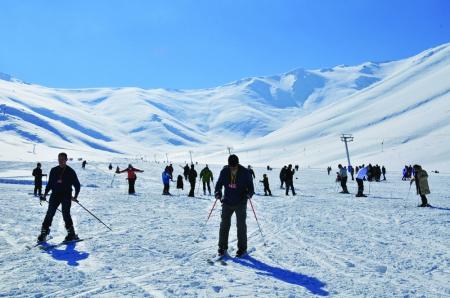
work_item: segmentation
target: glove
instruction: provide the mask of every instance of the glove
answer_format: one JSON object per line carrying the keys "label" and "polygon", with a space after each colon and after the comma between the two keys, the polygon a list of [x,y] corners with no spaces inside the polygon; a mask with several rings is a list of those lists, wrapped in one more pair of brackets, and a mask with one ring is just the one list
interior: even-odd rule
{"label": "glove", "polygon": [[44,195],[42,195],[39,197],[40,201],[46,201],[46,196]]}
{"label": "glove", "polygon": [[77,202],[78,202],[77,198],[76,197],[72,197],[72,201]]}

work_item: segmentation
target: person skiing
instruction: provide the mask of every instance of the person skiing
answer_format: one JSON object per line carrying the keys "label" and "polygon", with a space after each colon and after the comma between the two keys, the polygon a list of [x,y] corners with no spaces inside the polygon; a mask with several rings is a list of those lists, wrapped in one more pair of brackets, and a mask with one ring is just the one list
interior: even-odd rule
{"label": "person skiing", "polygon": [[289,163],[287,170],[286,168],[285,176],[286,192],[286,196],[290,195],[289,194],[289,189],[293,190],[292,191],[292,195],[296,196],[295,190],[293,184],[293,178],[295,171],[296,170],[292,169],[292,165],[290,164]]}
{"label": "person skiing", "polygon": [[386,180],[386,176],[385,178],[386,173],[386,169],[383,164],[381,171],[382,169],[383,180]]}
{"label": "person skiing", "polygon": [[295,169],[298,173],[299,167],[298,163],[296,166],[295,164]]}
{"label": "person skiing", "polygon": [[339,193],[347,194],[349,193],[346,185],[348,177],[347,174],[347,169],[340,164],[338,165],[339,171],[337,174],[340,178],[340,184],[341,182],[342,191]]}
{"label": "person skiing", "polygon": [[327,170],[328,175],[330,175],[331,170],[332,170],[331,166],[329,166],[328,165]]}
{"label": "person skiing", "polygon": [[417,194],[421,197],[422,204],[417,207],[432,207],[428,203],[426,196],[428,194],[430,194],[430,191],[428,183],[428,176],[427,171],[423,170],[421,166],[417,164],[413,166],[414,174],[414,175],[410,182],[410,186],[415,181]]}
{"label": "person skiing", "polygon": [[200,179],[202,179],[204,196],[205,194],[206,196],[206,185],[210,196],[211,194],[211,190],[210,181],[213,182],[213,174],[210,169],[209,170],[207,163],[205,167],[205,169],[204,167],[200,173]]}
{"label": "person skiing", "polygon": [[82,165],[82,169],[85,169],[85,167],[87,163],[87,161],[85,160],[83,160]]}
{"label": "person skiing", "polygon": [[268,178],[266,174],[263,174],[263,180],[259,181],[263,183],[265,196],[270,195],[268,196],[272,196],[269,184]]}
{"label": "person skiing", "polygon": [[[44,194],[39,198],[43,201],[46,201],[46,197],[51,190],[51,195],[48,204],[48,209],[41,228],[41,232],[38,238],[38,242],[46,241],[46,238],[49,234],[53,218],[57,209],[60,204],[62,205],[62,214],[66,229],[68,233],[64,241],[70,241],[79,239],[77,234],[75,232],[72,219],[70,214],[71,202],[73,201],[78,202],[77,198],[81,187],[76,173],[72,168],[67,165],[67,154],[63,152],[58,154],[58,161],[59,165],[51,169],[48,182],[46,186]],[[76,190],[72,197],[72,186]]]}
{"label": "person skiing", "polygon": [[356,197],[367,197],[367,196],[363,194],[364,189],[364,185],[363,183],[364,179],[368,172],[368,167],[361,167],[358,172],[356,178],[357,183],[358,187],[358,191],[356,195]]}
{"label": "person skiing", "polygon": [[135,182],[137,178],[137,177],[135,173],[138,172],[142,173],[144,171],[133,167],[130,163],[127,168],[123,170],[119,171],[119,173],[122,173],[127,172],[128,177],[127,178],[129,186],[128,194],[135,194]]}
{"label": "person skiing", "polygon": [[112,170],[113,168],[112,164],[110,163],[108,167],[109,170]]}
{"label": "person skiing", "polygon": [[354,180],[354,169],[350,164],[347,168],[348,172],[350,173],[352,181]]}
{"label": "person skiing", "polygon": [[182,175],[178,175],[177,180],[177,189],[182,189],[183,191],[184,187],[183,181],[183,177]]}
{"label": "person skiing", "polygon": [[116,166],[116,168],[115,173],[118,174],[120,173],[120,169],[119,166]]}
{"label": "person skiing", "polygon": [[252,165],[248,165],[248,170],[252,177],[252,179],[255,179],[256,177],[254,172],[251,166]]}
{"label": "person skiing", "polygon": [[280,189],[283,189],[284,188],[283,185],[285,182],[286,177],[286,173],[287,167],[285,166],[281,169],[280,174],[280,176],[279,174],[281,184]]}
{"label": "person skiing", "polygon": [[186,181],[188,180],[189,173],[190,169],[187,163],[184,168],[182,169],[184,169],[183,174]]}
{"label": "person skiing", "polygon": [[[245,255],[247,250],[247,236],[246,215],[247,201],[254,195],[254,189],[253,180],[249,171],[244,167],[239,164],[239,158],[233,154],[228,157],[228,166],[225,166],[221,171],[215,187],[215,198],[221,201],[222,205],[220,229],[219,232],[218,255],[223,257],[226,253],[228,248],[228,240],[231,223],[231,218],[234,212],[236,215],[237,237],[238,238],[237,245],[238,249],[236,253],[236,257],[241,257]],[[222,197],[222,188],[226,189]]]}
{"label": "person skiing", "polygon": [[196,170],[194,168],[194,164],[191,164],[191,167],[189,171],[189,178],[190,188],[191,186],[190,191],[188,195],[188,197],[194,197],[195,195],[195,186],[196,182],[197,174]]}
{"label": "person skiing", "polygon": [[173,181],[173,172],[174,170],[172,164],[169,164],[168,168],[167,168],[168,170],[169,175],[170,173],[170,180]]}
{"label": "person skiing", "polygon": [[171,177],[168,167],[166,167],[162,174],[162,179],[164,186],[162,195],[171,195],[169,191],[170,187],[170,183]]}
{"label": "person skiing", "polygon": [[43,176],[47,176],[46,174],[42,174],[41,163],[37,163],[37,165],[35,169],[33,169],[32,174],[33,177],[34,175],[34,196],[41,196],[42,192],[42,178]]}

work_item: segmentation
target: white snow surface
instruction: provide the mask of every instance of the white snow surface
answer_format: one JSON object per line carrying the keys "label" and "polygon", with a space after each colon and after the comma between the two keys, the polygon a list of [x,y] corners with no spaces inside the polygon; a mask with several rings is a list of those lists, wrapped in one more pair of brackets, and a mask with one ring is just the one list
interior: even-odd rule
{"label": "white snow surface", "polygon": [[[5,183],[0,179],[0,297],[239,297],[303,297],[324,296],[347,297],[450,297],[450,220],[449,174],[436,174],[430,171],[429,183],[432,193],[428,199],[435,208],[417,208],[418,199],[407,181],[401,181],[400,174],[388,168],[387,181],[376,183],[365,183],[365,192],[371,194],[366,198],[355,198],[356,183],[349,181],[350,195],[339,194],[334,175],[328,176],[324,169],[300,169],[294,181],[298,196],[285,196],[279,186],[279,168],[269,171],[256,167],[256,194],[252,200],[264,237],[260,233],[249,203],[247,213],[249,257],[241,259],[228,259],[227,266],[207,264],[207,259],[216,254],[221,207],[217,204],[199,242],[195,242],[214,202],[213,198],[197,191],[197,198],[187,198],[187,182],[184,191],[178,192],[171,182],[172,197],[162,196],[161,174],[164,164],[131,160],[117,160],[112,163],[123,168],[130,162],[146,172],[138,174],[135,197],[128,195],[125,174],[114,176],[105,163],[91,161],[83,171],[79,160],[68,163],[77,171],[82,187],[79,198],[82,204],[112,228],[112,233],[76,204],[72,204],[72,215],[77,233],[82,238],[93,237],[85,241],[56,248],[46,252],[36,248],[27,251],[26,246],[34,244],[47,208],[39,205],[39,200],[28,193],[32,192],[34,186],[24,184],[19,177],[26,172],[30,173],[35,164],[30,162],[0,161],[0,178],[7,177],[16,183]],[[52,243],[60,242],[66,234],[61,214],[57,212],[51,229]],[[268,174],[274,197],[262,196],[262,185],[258,181],[264,173]],[[236,230],[233,217],[229,246],[233,256],[236,250]],[[46,174],[56,162],[43,162],[43,170]],[[216,179],[222,165],[210,165]],[[174,164],[176,176],[183,172],[178,164]],[[199,164],[197,172],[204,166]]]}
{"label": "white snow surface", "polygon": [[407,164],[419,163],[426,167],[440,170],[450,167],[450,44],[445,44],[402,60],[381,63],[369,62],[354,66],[338,66],[328,69],[307,70],[297,69],[276,76],[246,78],[216,88],[193,90],[142,89],[138,88],[56,89],[25,83],[6,74],[0,74],[0,160],[34,161],[39,160],[53,160],[58,151],[66,151],[71,157],[102,161],[139,155],[146,160],[166,160],[182,162],[190,160],[189,151],[200,162],[220,163],[228,147],[254,165],[297,163],[306,167],[321,167],[341,162],[347,164],[344,146],[340,139],[342,133],[354,134],[355,139],[349,145],[352,164],[373,162],[399,168]]}

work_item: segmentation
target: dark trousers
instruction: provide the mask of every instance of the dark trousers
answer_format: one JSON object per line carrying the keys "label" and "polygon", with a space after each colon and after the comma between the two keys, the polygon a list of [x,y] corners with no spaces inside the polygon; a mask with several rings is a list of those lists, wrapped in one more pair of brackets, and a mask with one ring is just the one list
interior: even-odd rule
{"label": "dark trousers", "polygon": [[37,196],[37,195],[41,196],[42,192],[42,181],[38,182],[35,181],[34,190],[34,195]]}
{"label": "dark trousers", "polygon": [[271,192],[269,185],[264,185],[264,192],[266,196],[268,192],[269,197],[270,196],[272,195]]}
{"label": "dark trousers", "polygon": [[348,192],[347,186],[346,185],[348,177],[341,177],[341,185],[343,192]]}
{"label": "dark trousers", "polygon": [[385,173],[383,173],[383,180],[386,180]]}
{"label": "dark trousers", "polygon": [[203,191],[206,195],[206,186],[207,186],[209,194],[211,195],[211,191],[210,182],[209,180],[207,181],[203,181]]}
{"label": "dark trousers", "polygon": [[292,191],[293,196],[294,195],[296,194],[295,191],[293,184],[293,181],[291,180],[286,180],[286,195],[290,194],[289,193],[289,189],[293,190]]}
{"label": "dark trousers", "polygon": [[164,184],[163,193],[164,194],[169,194],[170,184],[168,183],[166,184]]}
{"label": "dark trousers", "polygon": [[195,181],[190,181],[190,191],[188,195],[190,197],[194,197],[195,195],[195,183],[196,185]]}
{"label": "dark trousers", "polygon": [[349,173],[351,174],[351,179],[354,180],[354,172]]}
{"label": "dark trousers", "polygon": [[280,188],[283,188],[283,184],[286,182],[281,178],[280,177],[281,184]]}
{"label": "dark trousers", "polygon": [[51,226],[53,218],[60,203],[62,207],[62,213],[65,224],[66,229],[73,228],[73,222],[70,214],[71,202],[71,195],[63,194],[53,194],[53,192],[51,196],[50,196],[48,209],[44,220],[42,224],[42,229],[47,229]]}
{"label": "dark trousers", "polygon": [[426,195],[420,195],[422,201],[422,205],[426,206],[428,204],[427,200]]}
{"label": "dark trousers", "polygon": [[357,195],[362,195],[364,190],[363,180],[361,179],[356,178],[356,179],[358,186],[358,191]]}
{"label": "dark trousers", "polygon": [[219,233],[219,242],[218,247],[227,250],[228,248],[228,242],[229,232],[231,224],[231,218],[233,213],[236,213],[237,236],[238,240],[237,245],[239,250],[247,250],[247,234],[246,217],[247,199],[245,202],[238,205],[231,206],[226,204],[222,204],[222,208],[220,228]]}
{"label": "dark trousers", "polygon": [[128,178],[129,188],[128,193],[130,194],[134,194],[135,192],[135,184],[136,178]]}

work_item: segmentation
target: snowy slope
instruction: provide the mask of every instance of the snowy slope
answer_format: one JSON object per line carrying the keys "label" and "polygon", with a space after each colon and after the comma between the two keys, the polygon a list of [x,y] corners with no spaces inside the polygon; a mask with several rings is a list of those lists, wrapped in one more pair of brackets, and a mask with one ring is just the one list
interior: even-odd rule
{"label": "snowy slope", "polygon": [[[5,74],[0,77],[0,106],[5,113],[0,115],[1,150],[0,160],[21,160],[50,159],[63,148],[72,156],[82,156],[92,159],[105,159],[120,155],[144,156],[148,159],[166,160],[166,152],[171,160],[186,161],[189,157],[188,150],[193,151],[197,159],[206,162],[220,162],[220,157],[229,145],[239,154],[244,154],[252,164],[283,163],[293,161],[308,166],[322,166],[338,162],[345,162],[343,146],[339,138],[340,133],[353,133],[356,139],[349,147],[356,164],[371,161],[399,166],[416,162],[435,167],[450,166],[449,92],[450,86],[450,45],[446,44],[403,60],[383,63],[368,62],[357,66],[338,66],[329,69],[313,70],[297,69],[278,76],[248,78],[215,88],[199,90],[178,90],[126,88],[105,88],[72,90],[47,88],[23,83]],[[34,144],[38,144],[35,149],[38,155],[32,154]]]}
{"label": "snowy slope", "polygon": [[[449,203],[449,175],[430,173],[429,181],[432,192],[428,200],[437,208],[416,208],[417,198],[412,190],[408,193],[409,183],[393,173],[388,175],[386,182],[366,184],[366,193],[370,193],[369,198],[354,198],[356,183],[349,181],[350,195],[338,194],[333,175],[327,176],[325,171],[302,169],[294,183],[299,195],[286,197],[278,184],[279,168],[269,172],[256,168],[256,175],[259,180],[264,172],[268,174],[274,197],[254,196],[253,202],[264,236],[263,240],[249,204],[247,212],[249,258],[227,260],[227,266],[209,264],[205,261],[216,253],[221,206],[216,206],[199,242],[195,242],[213,204],[213,198],[198,194],[199,198],[187,198],[187,189],[178,193],[171,184],[172,197],[162,196],[160,177],[164,164],[132,162],[134,166],[146,171],[137,175],[137,196],[128,196],[125,175],[115,177],[112,188],[113,174],[107,170],[107,163],[88,162],[86,170],[81,170],[81,162],[71,162],[71,166],[77,171],[82,185],[80,202],[112,228],[112,233],[75,203],[71,209],[77,233],[82,237],[94,237],[83,242],[56,248],[46,252],[36,248],[28,252],[25,247],[34,243],[47,207],[40,206],[37,198],[26,194],[32,191],[32,185],[1,183],[0,211],[0,296],[11,297],[221,297],[325,297],[446,297],[450,296]],[[0,162],[0,177],[21,171],[30,173],[35,164],[30,162]],[[61,215],[57,212],[53,222],[50,242],[55,243],[63,239],[66,233]],[[233,256],[236,250],[236,230],[233,217],[229,245]],[[56,162],[45,162],[42,169],[47,173]],[[211,167],[216,178],[222,165]],[[261,194],[261,184],[255,181],[257,193]],[[181,169],[175,164],[175,175],[181,174]],[[129,161],[123,160],[117,165],[124,167]]]}

